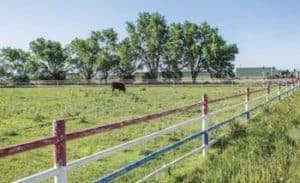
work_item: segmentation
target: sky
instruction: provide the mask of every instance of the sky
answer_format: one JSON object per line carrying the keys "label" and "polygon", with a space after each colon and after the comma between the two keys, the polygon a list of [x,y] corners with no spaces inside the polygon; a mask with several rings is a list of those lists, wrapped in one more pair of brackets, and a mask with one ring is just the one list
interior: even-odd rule
{"label": "sky", "polygon": [[125,24],[128,21],[135,21],[139,12],[158,12],[165,16],[168,23],[177,22],[181,22],[188,20],[199,24],[206,21],[213,26],[219,28],[220,33],[228,42],[237,44],[239,52],[234,64],[238,67],[268,67],[274,66],[280,69],[300,69],[300,0],[225,0],[193,0],[1,0],[0,5],[0,48],[8,46],[19,48],[28,49],[29,42],[39,37],[59,41],[63,44],[68,44],[74,37],[87,38],[92,30],[99,30],[113,27],[119,34],[119,40],[127,36]]}

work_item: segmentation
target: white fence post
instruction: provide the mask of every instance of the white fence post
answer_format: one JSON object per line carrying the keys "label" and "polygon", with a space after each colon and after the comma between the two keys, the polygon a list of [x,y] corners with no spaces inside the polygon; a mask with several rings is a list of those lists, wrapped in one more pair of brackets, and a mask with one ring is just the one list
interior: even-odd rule
{"label": "white fence post", "polygon": [[59,174],[54,177],[54,179],[55,183],[67,183],[66,161],[66,134],[65,121],[63,120],[55,120],[53,123],[53,136],[57,137],[56,138],[56,143],[54,144],[53,155],[54,164],[55,168],[59,168]]}
{"label": "white fence post", "polygon": [[208,124],[208,98],[207,94],[204,94],[202,97],[202,131],[204,131],[204,135],[202,137],[202,142],[203,148],[204,146],[202,153],[204,157],[207,153],[208,143],[208,130],[207,132]]}
{"label": "white fence post", "polygon": [[250,88],[248,88],[246,89],[245,102],[245,116],[248,121],[250,118],[250,110],[249,112],[250,108]]}

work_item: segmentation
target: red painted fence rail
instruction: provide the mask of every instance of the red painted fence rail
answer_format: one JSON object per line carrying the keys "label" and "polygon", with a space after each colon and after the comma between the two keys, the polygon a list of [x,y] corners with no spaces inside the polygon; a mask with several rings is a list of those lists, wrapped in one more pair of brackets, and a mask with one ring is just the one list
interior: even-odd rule
{"label": "red painted fence rail", "polygon": [[77,131],[73,132],[67,134],[67,140],[71,140],[87,136],[98,133],[105,132],[131,125],[156,119],[176,113],[185,111],[201,106],[201,102],[197,103],[179,108],[169,110],[140,117],[128,120],[124,120],[122,121],[116,122],[106,125]]}
{"label": "red painted fence rail", "polygon": [[[109,124],[91,128],[86,129],[72,132],[66,134],[66,141],[72,140],[88,136],[99,133],[106,132],[125,127],[131,125],[146,122],[176,113],[187,111],[194,108],[200,107],[202,105],[202,101],[197,103],[193,104],[182,107],[161,112],[155,113],[140,117],[132,119],[119,121]],[[3,157],[23,152],[43,147],[49,145],[53,144],[57,144],[59,139],[54,136],[50,136],[52,137],[48,137],[20,144],[7,147],[0,149],[0,158]],[[241,93],[229,96],[208,101],[208,103],[214,103],[234,98],[237,98],[245,95],[245,92]],[[263,89],[254,90],[250,92],[253,93],[259,92],[265,90],[265,88],[261,88]]]}
{"label": "red painted fence rail", "polygon": [[44,138],[28,142],[20,144],[7,147],[0,149],[0,157],[2,157],[19,153],[27,151],[34,149],[40,148],[48,145],[55,144],[56,142],[56,137],[48,137]]}

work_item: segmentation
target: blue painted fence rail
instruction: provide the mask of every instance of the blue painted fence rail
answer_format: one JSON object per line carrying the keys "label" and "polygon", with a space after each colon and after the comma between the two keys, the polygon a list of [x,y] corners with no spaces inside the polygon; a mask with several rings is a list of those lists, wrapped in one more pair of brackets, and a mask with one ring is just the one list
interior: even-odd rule
{"label": "blue painted fence rail", "polygon": [[[148,155],[132,163],[118,169],[111,173],[106,175],[95,181],[95,183],[104,183],[109,182],[129,172],[130,171],[135,169],[153,159],[165,153],[189,142],[199,137],[200,137],[206,133],[205,131],[201,131],[176,142],[160,149],[151,153]],[[215,130],[230,122],[232,122],[238,118],[242,117],[243,116],[248,113],[248,112],[243,112],[231,118],[218,123],[208,128],[207,131],[208,132]],[[249,110],[249,113],[250,112],[254,111],[262,107],[268,103],[279,98],[276,96],[272,98],[269,101],[259,105]],[[284,95],[284,92],[283,94],[280,95]]]}
{"label": "blue painted fence rail", "polygon": [[143,158],[125,166],[103,177],[98,180],[96,180],[96,183],[103,183],[108,182],[130,171],[138,167],[155,158],[177,147],[187,143],[188,142],[201,136],[204,134],[204,130],[200,132],[196,133],[181,140],[167,146],[158,150],[158,151],[153,152]]}

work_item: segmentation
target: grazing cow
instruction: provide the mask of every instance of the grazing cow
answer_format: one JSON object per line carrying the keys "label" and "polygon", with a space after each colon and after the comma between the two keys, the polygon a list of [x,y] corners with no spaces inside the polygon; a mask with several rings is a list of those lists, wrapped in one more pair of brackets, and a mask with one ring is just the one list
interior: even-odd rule
{"label": "grazing cow", "polygon": [[112,89],[112,93],[115,89],[119,89],[117,90],[125,92],[126,91],[126,87],[125,87],[124,83],[118,82],[112,82],[111,85]]}

